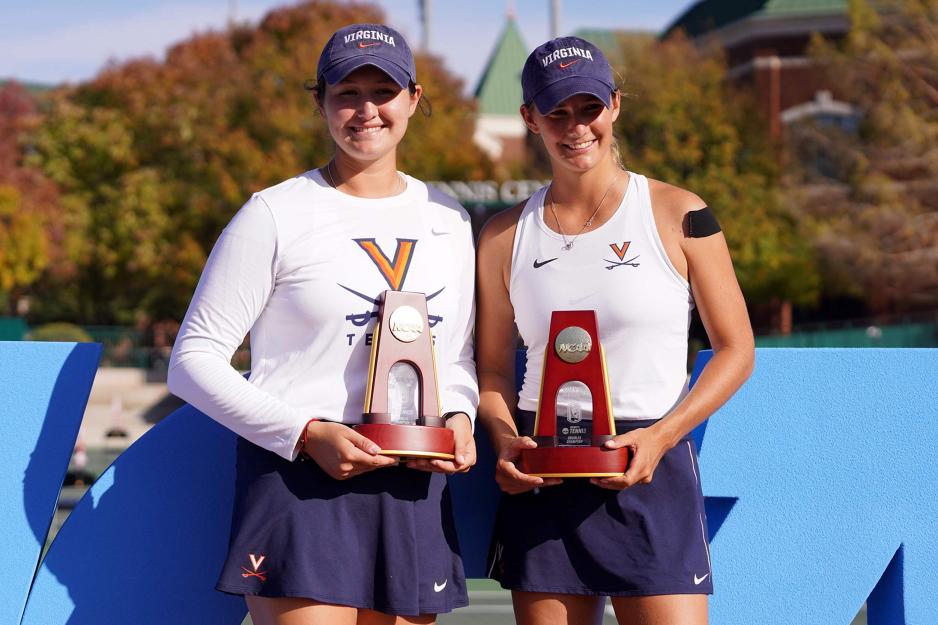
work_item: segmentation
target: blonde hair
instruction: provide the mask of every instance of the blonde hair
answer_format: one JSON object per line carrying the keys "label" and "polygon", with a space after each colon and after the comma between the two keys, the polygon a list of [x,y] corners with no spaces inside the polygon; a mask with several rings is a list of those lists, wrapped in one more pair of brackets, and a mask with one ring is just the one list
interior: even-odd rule
{"label": "blonde hair", "polygon": [[625,166],[622,159],[618,138],[613,131],[613,134],[610,149],[614,162],[621,170],[626,170]]}

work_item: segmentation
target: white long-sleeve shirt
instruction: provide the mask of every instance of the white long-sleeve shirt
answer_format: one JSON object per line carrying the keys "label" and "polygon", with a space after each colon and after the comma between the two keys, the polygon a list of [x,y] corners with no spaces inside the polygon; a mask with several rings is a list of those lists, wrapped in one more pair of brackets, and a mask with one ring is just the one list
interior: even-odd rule
{"label": "white long-sleeve shirt", "polygon": [[[391,198],[365,199],[335,191],[315,169],[253,195],[225,228],[210,255],[176,341],[170,363],[168,383],[170,391],[246,439],[285,458],[292,459],[303,428],[311,417],[349,423],[360,423],[379,294],[388,289],[424,292],[427,296],[431,330],[434,337],[442,411],[464,411],[474,420],[478,397],[472,342],[474,315],[474,253],[469,216],[455,200],[407,175],[405,192]],[[230,365],[232,355],[250,332],[252,369],[248,380]]]}

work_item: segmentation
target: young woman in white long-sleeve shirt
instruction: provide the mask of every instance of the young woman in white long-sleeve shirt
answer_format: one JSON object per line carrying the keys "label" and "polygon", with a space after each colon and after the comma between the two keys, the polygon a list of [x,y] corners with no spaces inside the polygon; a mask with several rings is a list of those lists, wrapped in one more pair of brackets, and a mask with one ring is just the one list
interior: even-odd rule
{"label": "young woman in white long-sleeve shirt", "polygon": [[[210,256],[175,345],[168,376],[171,391],[239,434],[236,496],[229,550],[217,588],[245,596],[255,624],[433,623],[436,615],[468,603],[444,474],[467,470],[475,461],[472,427],[478,396],[472,350],[474,255],[468,214],[455,201],[396,169],[397,148],[422,95],[409,48],[400,33],[382,25],[356,24],[337,31],[325,46],[319,62],[315,100],[337,147],[331,162],[255,194],[225,228]],[[378,297],[386,288],[427,293],[431,331],[435,340],[441,404],[456,440],[456,459],[400,463],[348,426],[360,422]],[[247,380],[230,365],[231,356],[250,332],[252,370]]]}

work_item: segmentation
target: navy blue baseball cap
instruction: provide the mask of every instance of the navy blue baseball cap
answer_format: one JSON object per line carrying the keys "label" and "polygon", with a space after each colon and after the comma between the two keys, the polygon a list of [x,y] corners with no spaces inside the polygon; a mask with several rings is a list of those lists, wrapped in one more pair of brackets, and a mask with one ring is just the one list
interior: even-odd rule
{"label": "navy blue baseball cap", "polygon": [[401,34],[388,26],[377,24],[354,24],[342,28],[335,32],[325,45],[319,58],[317,74],[317,81],[324,78],[329,85],[337,84],[352,72],[364,66],[371,65],[383,71],[402,88],[406,90],[411,82],[416,83],[416,70],[412,53],[407,43]]}
{"label": "navy blue baseball cap", "polygon": [[611,107],[611,95],[615,88],[611,66],[599,48],[591,43],[578,37],[560,37],[547,42],[535,49],[526,60],[522,73],[523,100],[526,105],[534,103],[540,113],[547,114],[569,97],[579,94],[590,94],[600,99],[607,107]]}

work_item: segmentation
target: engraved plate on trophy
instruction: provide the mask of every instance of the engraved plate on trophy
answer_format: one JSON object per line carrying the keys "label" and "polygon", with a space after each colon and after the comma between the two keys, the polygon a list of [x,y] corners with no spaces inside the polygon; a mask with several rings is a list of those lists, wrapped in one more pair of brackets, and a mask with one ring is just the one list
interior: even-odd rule
{"label": "engraved plate on trophy", "polygon": [[557,445],[562,447],[575,446],[588,446],[592,444],[592,393],[587,385],[578,381],[570,381],[563,384],[557,392],[556,411],[558,423]]}

